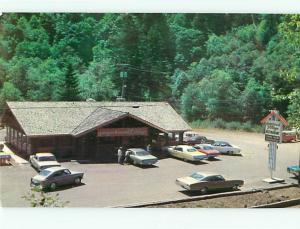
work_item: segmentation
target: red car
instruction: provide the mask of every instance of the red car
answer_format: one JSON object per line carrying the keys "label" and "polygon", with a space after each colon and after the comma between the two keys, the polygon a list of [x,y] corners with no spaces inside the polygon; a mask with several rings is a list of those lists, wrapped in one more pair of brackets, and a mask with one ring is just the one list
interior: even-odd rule
{"label": "red car", "polygon": [[212,159],[220,155],[220,152],[219,151],[214,149],[212,145],[208,144],[198,144],[193,147],[195,148],[200,152],[205,153],[208,157],[208,159]]}
{"label": "red car", "polygon": [[297,141],[297,135],[296,131],[282,131],[282,142],[292,142]]}

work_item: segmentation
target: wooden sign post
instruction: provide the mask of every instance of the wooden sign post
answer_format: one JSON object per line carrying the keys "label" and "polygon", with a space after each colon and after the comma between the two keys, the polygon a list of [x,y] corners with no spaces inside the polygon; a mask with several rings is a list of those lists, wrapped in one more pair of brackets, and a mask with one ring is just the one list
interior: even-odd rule
{"label": "wooden sign post", "polygon": [[273,177],[273,173],[276,169],[276,156],[278,147],[277,143],[281,143],[282,141],[282,133],[283,127],[288,125],[287,121],[281,116],[277,110],[271,110],[270,114],[269,114],[259,122],[266,125],[265,130],[265,140],[269,142],[268,146],[269,150],[268,162],[268,166],[270,173],[270,177],[262,180],[268,183],[273,183],[284,182],[284,180],[280,178],[277,178]]}

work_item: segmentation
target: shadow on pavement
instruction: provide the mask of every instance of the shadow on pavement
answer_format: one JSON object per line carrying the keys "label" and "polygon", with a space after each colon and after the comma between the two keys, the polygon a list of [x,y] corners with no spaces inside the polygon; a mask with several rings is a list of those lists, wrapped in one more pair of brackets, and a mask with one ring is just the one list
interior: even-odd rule
{"label": "shadow on pavement", "polygon": [[67,190],[69,189],[78,187],[86,185],[85,183],[82,183],[78,185],[73,185],[63,186],[57,187],[55,190],[51,191],[53,190],[48,190],[45,192],[50,193],[58,191],[62,191]]}
{"label": "shadow on pavement", "polygon": [[[199,191],[192,191],[184,190],[178,191],[181,193],[187,196],[191,197],[202,196],[212,194],[222,193],[231,192],[234,190],[232,189],[226,189],[222,190],[210,190],[205,194],[201,194],[201,192]],[[236,190],[234,191],[240,191],[240,189]]]}

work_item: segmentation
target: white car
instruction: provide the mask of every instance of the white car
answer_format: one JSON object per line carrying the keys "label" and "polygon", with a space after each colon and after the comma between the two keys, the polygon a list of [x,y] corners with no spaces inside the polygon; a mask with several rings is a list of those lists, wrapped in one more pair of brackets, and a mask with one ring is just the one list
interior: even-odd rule
{"label": "white car", "polygon": [[29,159],[30,164],[37,170],[40,171],[47,168],[54,167],[59,167],[61,166],[57,161],[55,157],[52,153],[38,153],[35,155],[31,155]]}
{"label": "white car", "polygon": [[216,143],[212,144],[213,148],[217,150],[222,154],[237,154],[241,152],[241,148],[240,148],[237,146],[231,144],[225,141],[216,141],[214,142]]}

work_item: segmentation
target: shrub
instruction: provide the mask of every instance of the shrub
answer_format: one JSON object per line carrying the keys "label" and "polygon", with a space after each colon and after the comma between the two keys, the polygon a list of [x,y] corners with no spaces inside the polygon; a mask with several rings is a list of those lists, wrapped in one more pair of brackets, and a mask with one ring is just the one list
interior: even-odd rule
{"label": "shrub", "polygon": [[234,130],[238,130],[242,129],[242,124],[239,122],[234,121],[226,123],[226,129]]}
{"label": "shrub", "polygon": [[219,119],[214,120],[212,123],[214,128],[216,128],[225,129],[226,127],[226,122],[224,120],[217,118]]}
{"label": "shrub", "polygon": [[242,130],[250,132],[254,132],[253,131],[252,125],[250,121],[248,121],[242,124]]}

